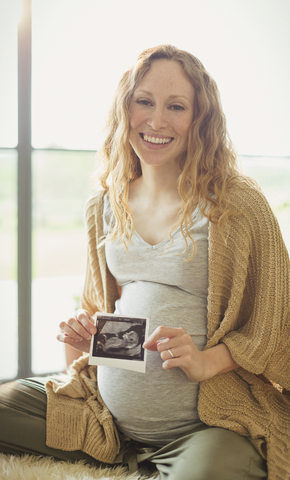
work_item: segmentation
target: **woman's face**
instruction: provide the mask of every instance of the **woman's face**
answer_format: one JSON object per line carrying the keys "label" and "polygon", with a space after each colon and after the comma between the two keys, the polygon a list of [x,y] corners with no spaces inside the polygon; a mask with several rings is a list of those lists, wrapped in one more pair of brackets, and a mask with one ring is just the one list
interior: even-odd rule
{"label": "woman's face", "polygon": [[129,111],[130,121],[130,134],[129,138],[132,148],[143,163],[154,166],[164,165],[170,162],[176,162],[187,148],[188,133],[193,119],[194,89],[180,64],[175,61],[163,59],[153,61],[151,66],[134,92]]}

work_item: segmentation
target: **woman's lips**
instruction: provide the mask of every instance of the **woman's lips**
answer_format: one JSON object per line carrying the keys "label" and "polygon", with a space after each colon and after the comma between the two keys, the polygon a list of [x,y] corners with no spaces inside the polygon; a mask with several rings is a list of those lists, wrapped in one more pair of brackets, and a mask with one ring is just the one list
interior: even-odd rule
{"label": "woman's lips", "polygon": [[148,148],[160,149],[165,148],[175,139],[173,137],[169,137],[154,135],[140,133],[141,138]]}

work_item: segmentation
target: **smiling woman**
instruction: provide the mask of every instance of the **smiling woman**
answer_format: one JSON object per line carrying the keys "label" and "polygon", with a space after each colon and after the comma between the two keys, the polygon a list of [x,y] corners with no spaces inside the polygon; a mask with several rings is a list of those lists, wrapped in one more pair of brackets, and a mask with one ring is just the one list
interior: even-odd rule
{"label": "smiling woman", "polygon": [[[261,479],[267,475],[264,453],[266,444],[271,459],[275,458],[273,439],[268,433],[266,415],[271,406],[263,407],[269,397],[268,386],[280,406],[283,418],[290,418],[289,408],[267,380],[279,380],[286,389],[289,385],[289,369],[281,370],[273,359],[282,357],[286,363],[289,356],[288,336],[283,335],[273,343],[269,339],[269,322],[282,322],[286,329],[289,316],[289,285],[282,282],[278,291],[273,276],[264,273],[271,258],[271,270],[279,278],[289,276],[289,259],[273,214],[255,182],[239,173],[236,162],[237,158],[227,134],[226,124],[216,84],[197,58],[170,45],[164,45],[141,52],[135,65],[122,75],[108,120],[108,132],[102,149],[103,169],[100,179],[103,188],[88,201],[86,211],[88,238],[88,268],[82,301],[83,309],[67,322],[62,322],[60,340],[77,348],[90,348],[84,340],[92,327],[92,313],[106,309],[119,315],[150,317],[150,334],[143,346],[149,351],[146,372],[142,378],[119,368],[98,366],[98,386],[101,396],[112,415],[119,431],[133,442],[141,442],[155,451],[135,456],[138,462],[149,460],[157,466],[161,479],[178,477],[184,480],[250,478]],[[275,479],[275,460],[268,461],[268,478]],[[259,434],[259,441],[249,440],[254,425]],[[257,405],[263,420],[259,421],[253,412]],[[270,302],[265,297],[264,290],[274,292]],[[290,464],[285,456],[282,469],[286,470]],[[258,386],[254,393],[247,385]],[[227,404],[226,420],[222,407]],[[279,351],[269,347],[280,344]],[[275,425],[282,421],[278,414]],[[97,285],[106,285],[105,292]],[[273,435],[281,435],[278,428]],[[215,459],[210,465],[207,458]],[[278,249],[284,260],[277,255]]]}
{"label": "smiling woman", "polygon": [[[276,220],[265,198],[254,181],[238,172],[236,154],[230,141],[216,83],[196,57],[171,45],[161,45],[142,52],[134,65],[121,78],[108,120],[108,132],[99,155],[103,161],[99,188],[86,204],[87,246],[87,269],[81,303],[83,307],[67,320],[61,322],[58,340],[76,350],[75,357],[90,350],[91,338],[103,327],[91,317],[97,312],[115,313],[118,317],[150,318],[149,336],[140,348],[147,351],[146,372],[128,371],[119,364],[112,366],[100,364],[97,371],[88,361],[88,355],[82,356],[74,364],[70,375],[64,383],[58,379],[17,382],[0,392],[1,448],[7,449],[7,437],[11,451],[31,451],[70,459],[70,455],[62,452],[82,450],[78,455],[90,462],[124,463],[130,466],[149,461],[157,467],[160,480],[180,478],[184,480],[283,479],[290,468],[288,451],[281,453],[280,445],[289,443],[290,409],[286,394],[290,387],[289,352],[289,258]],[[17,428],[23,432],[27,430],[23,408],[14,409],[15,398],[21,398],[21,405],[25,404],[24,390],[33,398],[41,393],[42,405],[47,402],[46,422],[35,420],[35,426],[46,440],[36,444],[32,425],[28,437],[13,434]],[[101,348],[129,350],[131,344],[137,348],[137,329],[125,328],[109,338],[105,335],[114,331],[102,331]]]}
{"label": "smiling woman", "polygon": [[[274,480],[278,462],[284,475],[289,466],[288,456],[281,457],[276,445],[289,440],[289,434],[279,429],[280,422],[290,423],[290,410],[280,390],[289,388],[289,282],[289,258],[273,213],[255,182],[239,173],[236,156],[229,138],[216,84],[197,57],[169,45],[162,45],[142,52],[134,65],[121,78],[108,120],[108,132],[102,150],[103,169],[100,178],[102,188],[87,201],[88,267],[82,299],[82,309],[67,321],[61,321],[58,339],[80,351],[89,352],[91,335],[102,326],[93,324],[92,316],[96,311],[150,318],[150,334],[143,346],[148,352],[145,375],[99,364],[97,382],[101,397],[111,414],[117,429],[137,449],[128,462],[149,460],[157,466],[161,479],[180,478],[187,480],[247,478]],[[72,438],[70,427],[58,417],[60,405],[57,383],[50,383],[48,401],[49,446],[66,447],[67,437]],[[87,370],[87,357],[82,357],[75,365],[70,386],[75,379],[75,373],[95,375],[94,370]],[[60,414],[63,419],[73,403],[68,399]],[[102,460],[99,449],[86,452]],[[120,344],[124,339],[110,337],[109,342]],[[139,443],[146,444],[146,450],[140,455]],[[59,436],[54,432],[53,425],[60,426]],[[282,386],[278,392],[271,381]],[[83,407],[79,401],[77,416]],[[268,453],[266,466],[265,449]]]}

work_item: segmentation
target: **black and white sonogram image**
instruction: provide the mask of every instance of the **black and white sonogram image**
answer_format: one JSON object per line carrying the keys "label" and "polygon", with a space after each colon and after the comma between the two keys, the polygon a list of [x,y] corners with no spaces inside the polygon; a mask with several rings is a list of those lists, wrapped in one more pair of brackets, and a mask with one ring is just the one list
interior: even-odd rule
{"label": "black and white sonogram image", "polygon": [[144,358],[144,350],[142,346],[145,340],[146,323],[146,319],[118,316],[98,315],[97,318],[98,333],[95,335],[92,356],[116,358],[131,360],[137,360],[142,361]]}

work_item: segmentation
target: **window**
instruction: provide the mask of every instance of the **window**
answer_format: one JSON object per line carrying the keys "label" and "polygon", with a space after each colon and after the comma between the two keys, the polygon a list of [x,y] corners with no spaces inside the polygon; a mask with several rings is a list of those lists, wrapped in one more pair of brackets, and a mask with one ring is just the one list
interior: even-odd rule
{"label": "window", "polygon": [[[59,323],[70,316],[78,306],[83,282],[86,262],[86,238],[84,226],[84,204],[90,192],[90,177],[94,164],[94,152],[53,151],[34,150],[32,157],[33,187],[33,215],[32,230],[33,248],[32,263],[33,267],[32,282],[32,369],[33,373],[40,373],[58,370],[65,367],[64,346],[55,340]],[[50,354],[53,347],[54,355]]]}
{"label": "window", "polygon": [[[95,152],[100,146],[105,118],[118,78],[144,48],[163,43],[171,43],[191,52],[200,58],[218,84],[231,137],[240,155],[245,173],[255,178],[261,185],[279,220],[285,241],[290,252],[290,136],[290,97],[288,93],[290,78],[288,51],[290,33],[287,20],[290,10],[289,1],[237,0],[199,0],[192,2],[180,0],[177,8],[175,0],[147,0],[145,8],[133,0],[85,0],[0,0],[0,105],[0,272],[1,328],[9,342],[4,343],[0,352],[0,380],[61,370],[65,367],[64,348],[55,339],[60,321],[70,315],[78,305],[85,271],[86,242],[83,219],[84,203],[92,190],[91,175],[95,167]],[[21,17],[19,35],[17,29]]]}

